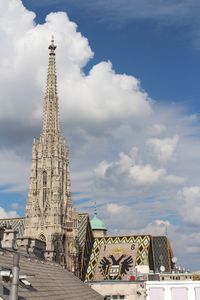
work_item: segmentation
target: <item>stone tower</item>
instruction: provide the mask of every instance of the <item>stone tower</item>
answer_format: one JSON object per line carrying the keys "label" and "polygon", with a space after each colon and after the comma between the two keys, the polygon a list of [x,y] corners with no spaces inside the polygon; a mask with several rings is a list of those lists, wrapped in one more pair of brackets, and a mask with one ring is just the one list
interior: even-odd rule
{"label": "stone tower", "polygon": [[76,247],[77,227],[77,216],[73,209],[70,190],[70,182],[69,167],[68,150],[67,146],[60,133],[59,123],[58,108],[57,81],[56,69],[55,52],[56,48],[53,37],[49,49],[49,58],[47,80],[46,90],[44,102],[43,123],[39,139],[34,139],[32,150],[32,165],[26,209],[24,237],[36,238],[45,241],[46,245],[46,250],[45,255],[47,259],[53,260],[66,266],[71,271],[75,270]]}

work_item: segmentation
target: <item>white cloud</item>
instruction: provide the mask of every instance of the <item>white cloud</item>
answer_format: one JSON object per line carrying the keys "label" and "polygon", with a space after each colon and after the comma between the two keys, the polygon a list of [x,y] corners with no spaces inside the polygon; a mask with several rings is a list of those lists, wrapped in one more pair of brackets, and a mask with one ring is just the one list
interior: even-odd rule
{"label": "white cloud", "polygon": [[147,225],[145,228],[141,229],[141,233],[145,234],[143,233],[149,234],[155,236],[162,236],[167,234],[168,233],[168,229],[171,225],[169,221],[166,220],[166,221],[158,219],[155,220]]}
{"label": "white cloud", "polygon": [[[62,106],[61,115],[65,124],[72,123],[76,120],[76,126],[80,126],[84,127],[85,123],[93,124],[97,122],[99,127],[111,123],[113,126],[118,122],[131,117],[147,115],[151,112],[151,108],[147,94],[141,90],[139,81],[135,77],[131,76],[116,74],[110,62],[101,62],[92,68],[88,76],[83,73],[82,69],[92,57],[93,53],[88,44],[88,40],[77,31],[77,25],[69,20],[66,14],[62,12],[52,13],[47,16],[45,24],[35,24],[34,19],[35,15],[24,8],[21,2],[17,0],[13,0],[11,5],[8,0],[0,3],[3,8],[4,14],[1,14],[0,19],[1,25],[0,30],[1,44],[0,53],[1,57],[0,68],[1,107],[0,120],[6,120],[22,122],[21,117],[22,113],[24,117],[23,122],[27,122],[35,124],[40,120],[42,115],[43,97],[41,91],[45,86],[48,46],[52,32],[55,36],[56,44],[58,45],[57,52],[58,85],[60,100]],[[20,26],[18,29],[18,21],[20,18]],[[19,116],[19,110],[22,112]]]}
{"label": "white cloud", "polygon": [[99,127],[107,127],[110,125],[115,126],[121,124],[121,122],[132,117],[137,117],[149,115],[152,110],[149,102],[148,95],[141,90],[139,81],[135,77],[131,76],[116,74],[114,71],[110,62],[101,62],[93,67],[87,76],[82,76],[70,79],[68,75],[65,86],[63,80],[62,83],[61,95],[64,100],[64,95],[68,94],[68,101],[63,104],[64,113],[68,121],[72,123],[76,119],[76,125],[81,123],[82,126],[89,123]]}
{"label": "white cloud", "polygon": [[123,212],[124,211],[124,207],[119,205],[115,203],[111,203],[107,204],[107,209],[108,213],[110,213],[112,215],[116,215]]}
{"label": "white cloud", "polygon": [[179,138],[177,135],[171,138],[162,138],[164,139],[156,138],[152,138],[147,141],[147,144],[152,152],[152,153],[159,161],[164,162],[168,161],[169,159],[173,159],[175,155],[175,153],[179,139]]}
{"label": "white cloud", "polygon": [[116,188],[120,189],[129,188],[135,188],[137,189],[142,188],[146,188],[149,186],[159,185],[163,183],[174,184],[182,184],[185,182],[185,178],[177,176],[172,174],[168,174],[164,168],[155,169],[151,164],[147,163],[143,163],[139,158],[137,149],[133,148],[128,155],[122,152],[119,155],[119,160],[110,162],[104,161],[101,162],[94,171],[96,180],[100,187],[107,186]]}
{"label": "white cloud", "polygon": [[[6,1],[0,0],[0,36],[1,40],[0,55],[0,86],[1,92],[0,109],[0,186],[2,191],[23,191],[27,189],[30,170],[31,140],[34,136],[38,136],[41,125],[48,55],[48,45],[53,32],[57,46],[58,88],[62,131],[68,140],[70,151],[70,163],[72,178],[72,192],[74,192],[77,205],[87,212],[97,200],[109,227],[115,232],[129,232],[142,228],[156,233],[164,231],[166,221],[159,220],[158,216],[174,215],[180,203],[173,198],[187,176],[190,186],[198,185],[200,174],[199,168],[200,160],[199,152],[200,146],[198,116],[190,115],[179,106],[162,105],[152,101],[140,86],[140,82],[136,77],[116,73],[111,62],[102,61],[92,67],[88,74],[84,74],[83,68],[94,55],[86,38],[77,31],[77,25],[69,20],[68,16],[61,12],[49,14],[43,24],[34,24],[35,14],[27,10],[19,0]],[[184,211],[180,210],[180,216],[176,216],[176,222],[198,223],[197,213],[189,207],[189,196],[182,192]],[[180,254],[187,241],[186,236],[180,235],[182,248],[175,244]],[[198,195],[192,198],[192,202],[198,209]],[[188,228],[188,235],[195,237],[195,232]],[[7,217],[12,212],[2,212]],[[193,212],[195,217],[193,222],[191,217]],[[176,242],[175,233],[172,241]],[[195,247],[200,247],[196,241]],[[152,221],[152,214],[156,221]],[[188,247],[193,246],[190,241]],[[11,209],[17,208],[16,204]],[[95,168],[95,179],[93,172]]]}
{"label": "white cloud", "polygon": [[[0,14],[0,33],[1,41],[0,54],[1,58],[0,65],[0,87],[1,91],[0,130],[2,154],[9,152],[2,163],[4,169],[6,160],[13,161],[15,155],[17,166],[20,158],[22,168],[26,168],[26,162],[21,157],[26,152],[24,144],[35,135],[39,134],[38,130],[41,124],[46,75],[47,71],[48,47],[52,33],[55,35],[55,41],[57,48],[58,92],[62,127],[67,128],[74,140],[78,141],[83,151],[84,143],[88,145],[89,135],[104,134],[112,128],[116,129],[131,118],[137,118],[150,115],[152,110],[148,95],[141,89],[139,80],[134,77],[123,74],[116,74],[110,62],[102,62],[93,66],[88,75],[83,74],[83,68],[94,55],[87,41],[77,30],[77,25],[69,20],[68,16],[64,12],[50,13],[43,24],[34,24],[35,14],[27,10],[19,0],[10,1],[0,1],[0,10],[4,12]],[[12,166],[8,164],[6,173],[0,184],[18,185],[20,190],[26,185],[25,180],[27,172],[21,174],[15,181],[14,177],[17,172],[12,172]],[[16,149],[20,155],[15,153]]]}
{"label": "white cloud", "polygon": [[152,185],[157,183],[160,182],[165,175],[165,173],[166,173],[164,169],[160,169],[154,170],[152,166],[149,164],[145,164],[147,165],[134,165],[130,168],[129,172],[131,180],[133,180],[135,185],[141,186]]}
{"label": "white cloud", "polygon": [[141,219],[139,214],[138,214],[137,210],[132,208],[127,205],[123,204],[123,199],[120,204],[115,202],[110,203],[106,204],[104,212],[100,215],[103,215],[104,219],[108,221],[110,230],[109,230],[108,234],[126,234],[132,232],[134,228],[138,228],[143,225],[142,224],[144,219]]}
{"label": "white cloud", "polygon": [[[1,79],[0,84],[2,92],[1,100],[6,97],[7,101],[1,101],[1,108],[0,119],[5,119],[9,118],[12,122],[16,119],[20,120],[18,113],[20,109],[24,117],[24,122],[28,120],[35,122],[34,117],[38,115],[38,111],[42,106],[42,102],[43,96],[40,90],[45,88],[48,46],[52,33],[56,35],[56,40],[60,47],[58,47],[58,65],[60,68],[59,74],[65,77],[67,73],[69,78],[75,76],[80,76],[80,68],[86,64],[93,55],[86,38],[82,37],[76,30],[76,24],[70,21],[65,13],[54,13],[48,15],[45,23],[41,25],[37,25],[33,23],[34,14],[26,10],[23,6],[20,1],[13,0],[11,5],[8,0],[5,2],[4,7],[1,11],[5,12],[0,19],[1,24],[0,33],[2,44],[0,51],[1,58],[0,67],[0,73]],[[16,26],[16,22],[20,19],[20,27]],[[39,114],[41,118],[41,110]],[[28,102],[29,105],[24,105]]]}
{"label": "white cloud", "polygon": [[200,223],[200,186],[193,186],[191,187],[186,187],[179,191],[177,195],[178,199],[178,205],[177,207],[178,211],[185,222],[191,224],[199,225]]}
{"label": "white cloud", "polygon": [[30,161],[25,160],[25,159],[17,154],[13,151],[6,149],[4,149],[0,151],[0,184],[1,188],[5,193],[5,191],[9,192],[13,191],[23,191],[27,189],[28,181],[28,179],[30,175],[30,168],[31,166]]}
{"label": "white cloud", "polygon": [[6,211],[4,208],[0,207],[0,218],[7,218],[18,217],[18,215],[16,211]]}
{"label": "white cloud", "polygon": [[155,136],[159,136],[165,133],[167,129],[166,126],[165,126],[162,124],[153,124],[149,129],[149,134],[155,137]]}
{"label": "white cloud", "polygon": [[174,256],[176,256],[178,260],[176,265],[184,267],[187,270],[191,268],[196,271],[199,270],[199,265],[200,261],[199,257],[200,245],[200,233],[197,231],[192,233],[188,228],[183,226],[183,224],[179,225],[174,225],[168,220],[156,219],[151,222],[147,224],[144,228],[138,230],[142,233],[154,235],[154,236],[167,235],[169,241],[171,245]]}

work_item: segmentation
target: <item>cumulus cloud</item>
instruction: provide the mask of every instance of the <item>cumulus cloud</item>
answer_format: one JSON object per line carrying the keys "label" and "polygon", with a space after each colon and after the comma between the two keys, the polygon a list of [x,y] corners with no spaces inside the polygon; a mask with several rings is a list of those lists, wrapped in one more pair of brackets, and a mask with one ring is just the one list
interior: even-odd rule
{"label": "cumulus cloud", "polygon": [[80,124],[84,127],[84,123],[95,124],[104,128],[110,125],[115,126],[123,121],[132,117],[139,117],[149,115],[152,110],[147,94],[141,90],[139,81],[135,77],[131,76],[116,74],[110,62],[101,62],[93,67],[87,76],[76,77],[75,80],[68,78],[68,85],[62,85],[65,90],[61,90],[63,98],[67,92],[69,99],[63,106],[64,112],[69,122],[76,120],[76,124]]}
{"label": "cumulus cloud", "polygon": [[[0,120],[9,118],[12,122],[16,119],[21,120],[18,113],[19,109],[24,116],[23,122],[29,121],[34,122],[34,118],[38,115],[38,110],[40,111],[39,115],[41,118],[42,97],[41,88],[44,89],[46,76],[48,45],[51,36],[53,32],[60,47],[58,49],[58,64],[61,68],[60,74],[64,72],[63,76],[70,73],[72,75],[67,77],[80,76],[80,68],[86,64],[93,55],[86,38],[76,31],[76,23],[70,22],[66,14],[61,12],[48,15],[44,24],[35,24],[34,19],[35,15],[24,8],[21,1],[15,0],[13,1],[1,1],[1,11],[5,12],[0,17],[1,26],[0,33],[2,44],[0,51],[1,58],[0,67],[0,73],[1,79],[0,84],[2,93],[1,99],[7,99],[7,101],[1,101],[1,107]],[[20,20],[20,27],[16,26],[16,20]],[[8,88],[12,85],[12,89]],[[15,95],[13,92],[15,89]]]}
{"label": "cumulus cloud", "polygon": [[4,208],[0,207],[0,218],[9,218],[18,217],[18,216],[17,212],[13,210],[14,211],[6,211]]}
{"label": "cumulus cloud", "polygon": [[[108,132],[110,128],[116,128],[128,119],[151,115],[152,109],[148,95],[141,89],[139,80],[133,76],[129,76],[125,74],[116,74],[110,62],[102,62],[93,66],[88,75],[84,74],[83,68],[93,56],[88,40],[77,31],[77,25],[70,21],[65,12],[50,13],[43,24],[34,23],[35,14],[27,10],[19,0],[12,1],[0,1],[0,33],[1,43],[0,54],[1,58],[0,65],[0,85],[1,91],[0,130],[2,154],[12,147],[13,151],[6,154],[6,160],[12,161],[17,148],[16,162],[20,156],[27,156],[28,147],[25,143],[39,133],[41,126],[46,75],[47,71],[48,47],[52,33],[55,35],[55,41],[58,46],[57,51],[58,88],[62,128],[69,130],[73,140],[80,144],[88,143],[88,136]],[[2,181],[2,184],[13,184],[11,171],[7,165],[8,170]],[[16,181],[22,187],[25,182],[26,174],[22,180],[22,173]],[[22,169],[26,168],[26,162],[21,158]],[[20,18],[20,25],[17,23]]]}
{"label": "cumulus cloud", "polygon": [[[175,237],[172,225],[168,225],[157,217],[162,213],[163,218],[168,214],[174,215],[180,205],[179,198],[183,198],[184,210],[191,211],[187,194],[184,189],[179,193],[178,200],[173,197],[184,182],[186,175],[191,186],[198,185],[200,157],[199,152],[200,146],[198,116],[190,115],[178,106],[162,105],[151,100],[147,93],[141,87],[140,82],[136,77],[117,73],[111,62],[104,61],[92,66],[88,73],[84,74],[84,68],[94,55],[87,39],[79,32],[76,24],[69,19],[65,12],[50,13],[43,24],[35,24],[35,14],[27,10],[19,0],[6,1],[0,0],[0,37],[1,41],[0,54],[0,86],[1,90],[0,109],[0,181],[1,191],[27,191],[31,159],[31,138],[38,136],[41,125],[48,55],[48,46],[52,34],[55,35],[58,78],[58,90],[62,131],[69,141],[72,190],[77,205],[88,212],[96,199],[109,228],[116,233],[139,231],[141,228],[156,233],[157,227],[160,234],[167,225],[171,230],[171,235]],[[175,222],[193,223],[189,214],[180,210]],[[198,196],[192,191],[192,203],[198,207]],[[186,238],[180,236],[182,246],[186,242]],[[2,211],[2,215],[9,216],[11,212]],[[12,207],[14,211],[18,209],[18,205],[14,203]],[[181,253],[181,248],[175,243],[176,249]],[[195,213],[195,223],[199,224]],[[192,241],[192,232],[188,230]],[[152,221],[152,214],[156,221]],[[198,242],[194,247],[199,247]]]}
{"label": "cumulus cloud", "polygon": [[200,217],[199,219],[200,213],[200,186],[193,186],[191,187],[186,187],[179,191],[177,195],[179,205],[177,207],[178,211],[185,222],[190,224],[199,225],[200,223]]}
{"label": "cumulus cloud", "polygon": [[167,234],[168,233],[168,229],[171,225],[169,221],[167,220],[163,220],[157,219],[147,225],[145,228],[141,229],[141,233],[145,234],[143,233],[149,234],[155,236],[162,236]]}
{"label": "cumulus cloud", "polygon": [[114,235],[115,234],[119,235],[120,234],[129,234],[134,232],[134,229],[139,228],[142,224],[143,221],[138,213],[136,209],[133,209],[128,206],[123,204],[123,200],[121,204],[114,202],[106,204],[104,213],[104,217],[109,220],[109,225],[110,229],[109,233]]}
{"label": "cumulus cloud", "polygon": [[171,138],[162,138],[164,139],[156,138],[152,138],[147,141],[147,144],[152,152],[152,153],[159,161],[164,162],[168,161],[170,159],[174,158],[179,138],[177,135]]}
{"label": "cumulus cloud", "polygon": [[[200,235],[198,231],[192,232],[186,227],[182,224],[183,225],[175,225],[168,220],[156,219],[149,223],[143,228],[139,230],[142,234],[148,233],[155,236],[167,235],[172,248],[173,254],[178,258],[177,264],[187,269],[191,269],[196,271],[200,269],[198,268],[200,260],[198,254],[200,250]],[[185,257],[186,257],[187,255],[187,261]]]}
{"label": "cumulus cloud", "polygon": [[[27,122],[30,127],[37,124],[41,119],[42,114],[43,98],[42,89],[44,92],[47,64],[48,46],[52,32],[55,36],[55,39],[58,46],[57,51],[58,87],[61,105],[62,105],[61,115],[64,124],[72,124],[76,119],[76,126],[80,126],[84,127],[85,123],[90,125],[96,122],[100,125],[105,127],[110,122],[113,126],[118,122],[131,117],[142,116],[151,113],[151,108],[147,94],[141,90],[139,81],[135,77],[115,73],[110,62],[101,62],[93,67],[87,76],[83,72],[83,68],[92,57],[93,53],[88,43],[88,40],[77,31],[77,25],[69,20],[67,14],[63,12],[51,13],[47,16],[44,24],[34,24],[35,14],[27,11],[19,0],[0,2],[2,13],[0,17],[1,24],[0,33],[2,44],[0,51],[1,58],[0,67],[1,106],[0,117],[0,121],[8,120],[12,123],[17,119],[18,123],[22,122],[21,127]],[[20,20],[20,26],[16,25],[15,20]],[[24,116],[23,121],[20,115]]]}
{"label": "cumulus cloud", "polygon": [[159,185],[162,183],[178,184],[182,184],[185,182],[185,178],[176,176],[172,174],[168,174],[164,168],[155,169],[151,164],[143,163],[140,159],[138,155],[138,148],[134,148],[127,154],[121,152],[119,155],[119,160],[110,162],[104,161],[101,162],[94,171],[97,182],[101,187],[106,186],[117,188],[121,189],[126,187],[129,188],[146,188],[149,186]]}

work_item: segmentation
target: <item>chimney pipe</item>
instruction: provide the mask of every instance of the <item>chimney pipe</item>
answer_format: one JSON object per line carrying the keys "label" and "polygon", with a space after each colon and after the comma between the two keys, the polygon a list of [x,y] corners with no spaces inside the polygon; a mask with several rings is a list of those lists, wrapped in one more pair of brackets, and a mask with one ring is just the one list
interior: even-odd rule
{"label": "chimney pipe", "polygon": [[18,253],[13,253],[13,260],[12,277],[13,275],[11,282],[11,288],[10,293],[9,300],[18,300],[18,293],[19,277],[19,261],[20,257]]}

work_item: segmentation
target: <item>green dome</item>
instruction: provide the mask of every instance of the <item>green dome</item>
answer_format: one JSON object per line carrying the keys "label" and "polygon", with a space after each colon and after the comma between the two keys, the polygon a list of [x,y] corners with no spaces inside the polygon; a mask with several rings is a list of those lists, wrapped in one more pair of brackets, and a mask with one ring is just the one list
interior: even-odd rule
{"label": "green dome", "polygon": [[91,224],[92,230],[107,230],[105,225],[104,222],[99,219],[95,213],[94,215],[90,222]]}

